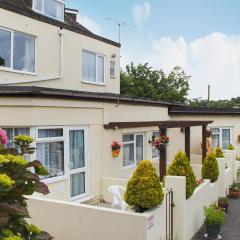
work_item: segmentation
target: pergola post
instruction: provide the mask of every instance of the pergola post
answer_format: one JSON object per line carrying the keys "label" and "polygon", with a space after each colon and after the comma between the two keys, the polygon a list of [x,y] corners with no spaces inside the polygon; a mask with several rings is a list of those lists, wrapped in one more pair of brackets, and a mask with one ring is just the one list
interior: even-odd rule
{"label": "pergola post", "polygon": [[190,160],[190,127],[185,127],[185,151],[187,158],[188,156],[189,162]]}
{"label": "pergola post", "polygon": [[207,135],[206,137],[207,132],[206,134],[207,129],[207,125],[203,125],[202,128],[202,163],[204,163],[204,160],[206,156],[207,152]]}
{"label": "pergola post", "polygon": [[[159,167],[160,176],[160,180],[161,182],[166,174],[167,166],[167,156],[166,147],[162,147],[160,151]],[[164,128],[160,128],[160,136],[161,134],[166,135],[166,129]]]}

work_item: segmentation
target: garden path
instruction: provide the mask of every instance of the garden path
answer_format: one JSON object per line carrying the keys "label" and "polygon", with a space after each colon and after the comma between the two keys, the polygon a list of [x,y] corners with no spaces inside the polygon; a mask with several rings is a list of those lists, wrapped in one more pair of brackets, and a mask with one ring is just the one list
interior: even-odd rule
{"label": "garden path", "polygon": [[[236,199],[230,199],[229,205],[229,209],[227,215],[226,213],[225,223],[222,228],[222,239],[225,240],[240,240],[240,199],[234,200]],[[204,240],[205,238],[203,237],[204,231],[204,227],[202,227],[199,231],[192,239],[193,240]]]}

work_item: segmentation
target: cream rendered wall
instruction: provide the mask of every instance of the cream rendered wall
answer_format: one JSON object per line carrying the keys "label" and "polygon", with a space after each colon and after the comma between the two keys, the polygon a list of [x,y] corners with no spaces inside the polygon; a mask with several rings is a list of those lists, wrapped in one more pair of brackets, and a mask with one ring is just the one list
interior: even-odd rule
{"label": "cream rendered wall", "polygon": [[[32,98],[16,98],[1,98],[0,105],[0,116],[5,116],[0,118],[0,127],[13,127],[60,126],[83,126],[88,128],[88,136],[87,151],[89,155],[89,197],[95,197],[102,194],[102,178],[119,178],[128,179],[136,167],[125,169],[123,167],[122,150],[119,158],[113,160],[110,146],[113,140],[118,140],[122,143],[122,135],[125,133],[145,133],[144,143],[145,153],[144,159],[152,160],[152,145],[147,141],[151,140],[153,130],[158,132],[158,127],[150,127],[114,130],[105,130],[102,124],[114,121],[159,121],[168,119],[167,108],[163,107],[155,107],[121,104],[117,106],[113,103],[108,103],[84,101]],[[65,178],[60,181],[48,183],[51,192],[47,198],[69,201],[70,191],[69,174]],[[158,160],[154,164],[158,169]]]}
{"label": "cream rendered wall", "polygon": [[[102,124],[103,120],[103,103],[94,102],[85,102],[68,100],[20,98],[1,98],[0,105],[0,127],[19,127],[23,126],[27,127],[44,126],[73,126],[86,127],[88,135],[87,151],[88,153],[89,183],[89,197],[100,195],[101,189],[102,147],[102,142],[103,128]],[[70,188],[69,175],[65,175],[67,176],[60,181],[48,183],[50,194],[46,198],[63,200],[68,201],[70,200]]]}
{"label": "cream rendered wall", "polygon": [[[64,37],[63,42],[64,56],[63,79],[23,84],[19,85],[30,85],[63,89],[67,89],[85,91],[120,93],[120,48],[111,45],[85,36],[68,30],[63,29]],[[0,27],[2,27],[36,36],[36,60],[37,74],[33,75],[23,74],[4,71],[0,70],[0,82],[21,81],[32,81],[45,78],[59,76],[60,64],[60,46],[59,27],[58,27],[23,16],[0,8],[0,14],[1,22]],[[106,84],[105,86],[82,83],[82,51],[83,49],[95,52],[105,56],[105,78]],[[116,78],[110,78],[110,62],[112,54],[116,54]]]}
{"label": "cream rendered wall", "polygon": [[[235,147],[236,147],[237,151],[237,155],[240,156],[240,144],[238,140],[238,136],[240,135],[240,116],[236,116],[224,115],[226,116],[211,115],[207,116],[203,115],[190,116],[186,115],[178,115],[180,116],[171,115],[171,120],[210,120],[214,121],[213,123],[208,126],[211,127],[231,127],[232,129],[232,142]],[[196,154],[201,154],[202,131],[202,127],[192,127],[191,130],[191,153]],[[174,136],[175,137],[180,137],[181,133],[177,133],[179,134]],[[183,136],[183,142],[184,140],[184,134]]]}

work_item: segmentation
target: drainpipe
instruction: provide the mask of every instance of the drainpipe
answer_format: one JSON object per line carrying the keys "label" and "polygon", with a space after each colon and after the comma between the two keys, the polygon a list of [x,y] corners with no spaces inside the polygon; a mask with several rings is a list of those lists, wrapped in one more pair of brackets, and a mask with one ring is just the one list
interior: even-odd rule
{"label": "drainpipe", "polygon": [[45,81],[58,80],[62,78],[63,76],[63,67],[64,63],[63,59],[64,45],[63,43],[64,39],[64,32],[62,28],[61,27],[58,31],[58,32],[60,39],[60,54],[59,71],[59,75],[50,77],[45,77],[34,80],[17,80],[9,81],[5,79],[1,79],[0,77],[0,85],[8,85],[24,83],[32,83]]}

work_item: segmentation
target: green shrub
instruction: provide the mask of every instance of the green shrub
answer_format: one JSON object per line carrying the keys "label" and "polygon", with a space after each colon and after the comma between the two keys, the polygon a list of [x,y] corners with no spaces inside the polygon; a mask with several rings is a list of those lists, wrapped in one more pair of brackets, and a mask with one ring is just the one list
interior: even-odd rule
{"label": "green shrub", "polygon": [[[38,160],[28,161],[23,157],[27,154],[31,154],[35,151],[30,145],[33,141],[33,139],[27,136],[17,136],[14,141],[16,148],[6,149],[4,144],[1,144],[3,141],[0,136],[0,239],[7,240],[34,240],[49,240],[53,238],[51,236],[34,225],[28,223],[26,219],[30,218],[27,208],[26,196],[32,195],[35,191],[45,195],[49,193],[48,187],[44,183],[40,181],[40,176],[48,175],[47,171]],[[6,135],[4,130],[0,129],[2,136]]]}
{"label": "green shrub", "polygon": [[175,157],[174,161],[172,163],[169,167],[167,173],[167,175],[178,176],[186,176],[186,198],[188,199],[193,193],[197,185],[196,184],[196,177],[193,171],[189,161],[185,153],[181,152],[179,152]]}
{"label": "green shrub", "polygon": [[210,179],[212,183],[213,182],[217,181],[219,174],[219,169],[217,160],[215,155],[213,154],[215,153],[211,153],[207,155],[204,161],[204,163],[202,169],[202,178],[206,179]]}
{"label": "green shrub", "polygon": [[215,152],[216,159],[217,158],[224,158],[224,155],[221,148],[220,147],[216,147]]}
{"label": "green shrub", "polygon": [[125,201],[131,206],[133,206],[140,211],[144,209],[150,209],[156,207],[160,204],[161,204],[164,196],[161,184],[155,168],[153,166],[151,162],[147,160],[142,160],[139,164],[137,168],[133,174],[127,185],[127,189],[125,193]]}
{"label": "green shrub", "polygon": [[235,147],[231,144],[228,145],[228,150],[235,150]]}
{"label": "green shrub", "polygon": [[205,223],[206,224],[212,226],[219,226],[223,225],[224,221],[225,214],[223,210],[217,206],[215,205],[213,205],[209,207],[204,207]]}

